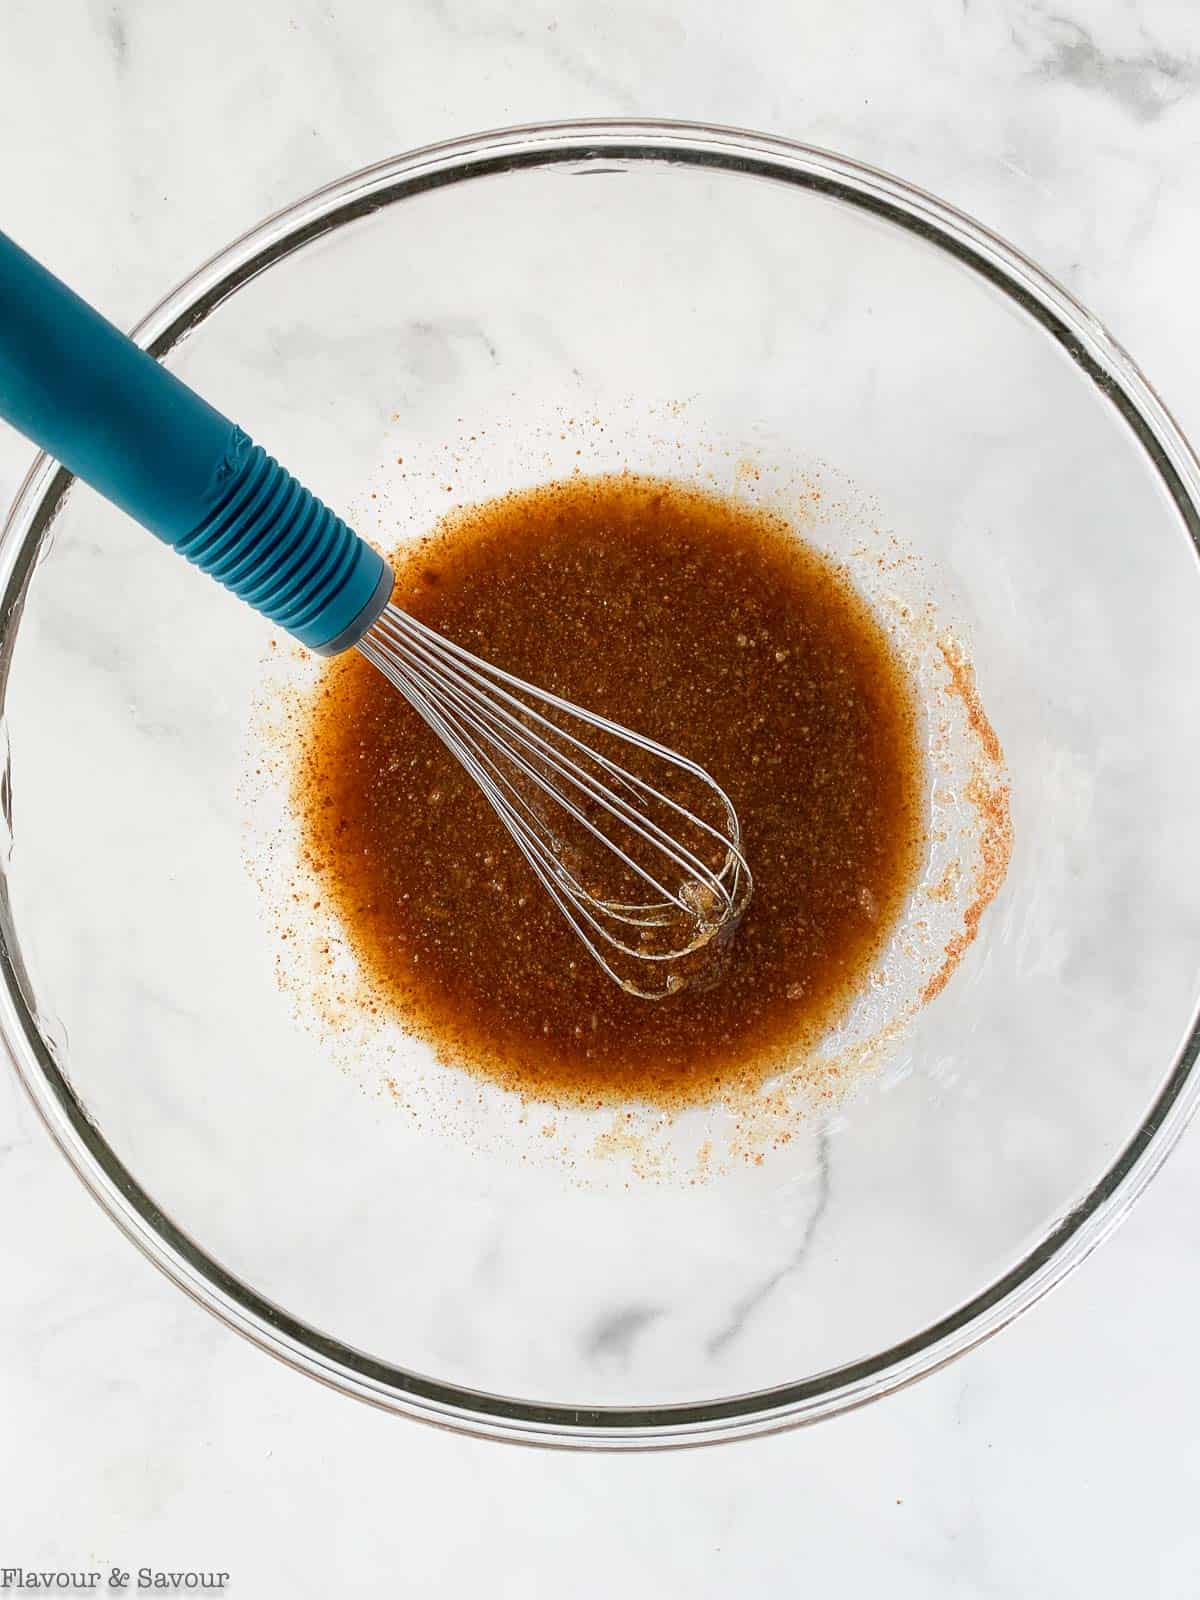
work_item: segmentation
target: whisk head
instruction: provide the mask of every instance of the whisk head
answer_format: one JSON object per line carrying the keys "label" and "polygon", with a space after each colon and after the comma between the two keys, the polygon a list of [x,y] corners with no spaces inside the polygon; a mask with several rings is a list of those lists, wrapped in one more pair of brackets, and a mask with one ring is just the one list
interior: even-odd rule
{"label": "whisk head", "polygon": [[389,603],[356,647],[415,708],[477,782],[549,895],[605,973],[630,994],[652,1000],[713,979],[720,948],[747,905],[753,887],[733,806],[722,789],[702,767],[654,741],[494,667]]}

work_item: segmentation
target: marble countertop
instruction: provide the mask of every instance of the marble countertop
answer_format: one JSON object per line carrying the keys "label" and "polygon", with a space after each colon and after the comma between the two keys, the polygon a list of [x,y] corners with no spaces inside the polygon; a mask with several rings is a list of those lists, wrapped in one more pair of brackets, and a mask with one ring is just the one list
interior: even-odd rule
{"label": "marble countertop", "polygon": [[[877,1406],[811,1429],[724,1449],[629,1457],[575,1455],[500,1447],[420,1427],[357,1405],[275,1364],[187,1301],[118,1235],[56,1153],[8,1071],[0,1074],[0,1568],[157,1567],[229,1571],[228,1593],[258,1597],[372,1593],[542,1595],[888,1594],[913,1597],[1195,1595],[1200,1589],[1198,1410],[1191,1367],[1200,1321],[1200,1130],[1193,1129],[1118,1235],[1023,1320],[957,1364]],[[192,267],[265,214],[337,175],[404,148],[483,127],[568,116],[665,115],[751,126],[826,146],[899,173],[980,217],[1064,280],[1134,353],[1191,436],[1200,436],[1200,165],[1200,33],[1192,0],[925,0],[902,8],[883,0],[612,1],[386,0],[211,0],[203,9],[143,0],[8,0],[0,21],[0,223],[126,326]],[[0,502],[11,498],[31,453],[0,434]]]}

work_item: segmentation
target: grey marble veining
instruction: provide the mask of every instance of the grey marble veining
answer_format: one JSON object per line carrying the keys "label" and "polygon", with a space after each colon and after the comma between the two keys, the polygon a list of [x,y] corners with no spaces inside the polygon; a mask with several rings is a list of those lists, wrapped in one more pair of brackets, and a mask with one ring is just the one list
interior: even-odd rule
{"label": "grey marble veining", "polygon": [[1127,54],[1102,50],[1083,23],[1065,15],[1046,18],[1048,25],[1036,69],[1043,77],[1109,97],[1139,121],[1154,121],[1200,85],[1200,57],[1192,53],[1176,53],[1147,43],[1141,50]]}
{"label": "grey marble veining", "polygon": [[818,1180],[812,1206],[799,1240],[793,1252],[785,1262],[773,1270],[739,1299],[733,1307],[728,1322],[710,1336],[706,1344],[711,1355],[718,1355],[743,1332],[748,1321],[767,1298],[790,1276],[803,1268],[830,1200],[832,1177],[831,1142],[827,1130],[821,1128],[816,1135]]}

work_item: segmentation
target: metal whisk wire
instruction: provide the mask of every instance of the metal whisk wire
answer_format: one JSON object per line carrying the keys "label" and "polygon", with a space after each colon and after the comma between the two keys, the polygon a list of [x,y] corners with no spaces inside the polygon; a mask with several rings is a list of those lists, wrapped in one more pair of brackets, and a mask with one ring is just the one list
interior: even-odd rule
{"label": "metal whisk wire", "polygon": [[[590,953],[614,982],[638,997],[657,998],[676,991],[687,981],[670,965],[704,945],[741,915],[752,891],[752,878],[741,847],[738,820],[727,795],[702,767],[656,742],[499,669],[389,604],[356,647],[410,703],[477,782],[543,886]],[[563,726],[564,719],[636,751],[642,765],[660,765],[696,784],[714,803],[724,825],[719,827]],[[651,898],[631,898],[632,887],[617,897],[578,876],[579,849],[564,838],[564,828],[577,831],[619,864],[623,885],[642,884]],[[711,843],[716,862],[697,852]],[[538,799],[551,803],[546,816]]]}

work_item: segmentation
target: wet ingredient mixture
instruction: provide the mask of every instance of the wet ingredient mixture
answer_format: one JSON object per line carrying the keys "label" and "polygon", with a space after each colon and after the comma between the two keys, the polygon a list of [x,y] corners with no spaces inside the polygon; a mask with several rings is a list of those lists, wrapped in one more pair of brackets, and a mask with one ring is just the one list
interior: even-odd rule
{"label": "wet ingredient mixture", "polygon": [[731,796],[756,884],[753,899],[723,959],[720,981],[649,1002],[626,994],[601,972],[539,885],[480,791],[404,700],[356,651],[334,659],[323,677],[303,741],[295,788],[307,854],[357,954],[376,1008],[393,1013],[450,1061],[546,1101],[682,1103],[757,1082],[814,1045],[862,985],[896,922],[923,855],[923,776],[912,687],[884,632],[844,576],[773,515],[706,492],[652,479],[621,476],[563,481],[470,508],[397,557],[395,603],[502,668],[655,738],[703,765]]}

